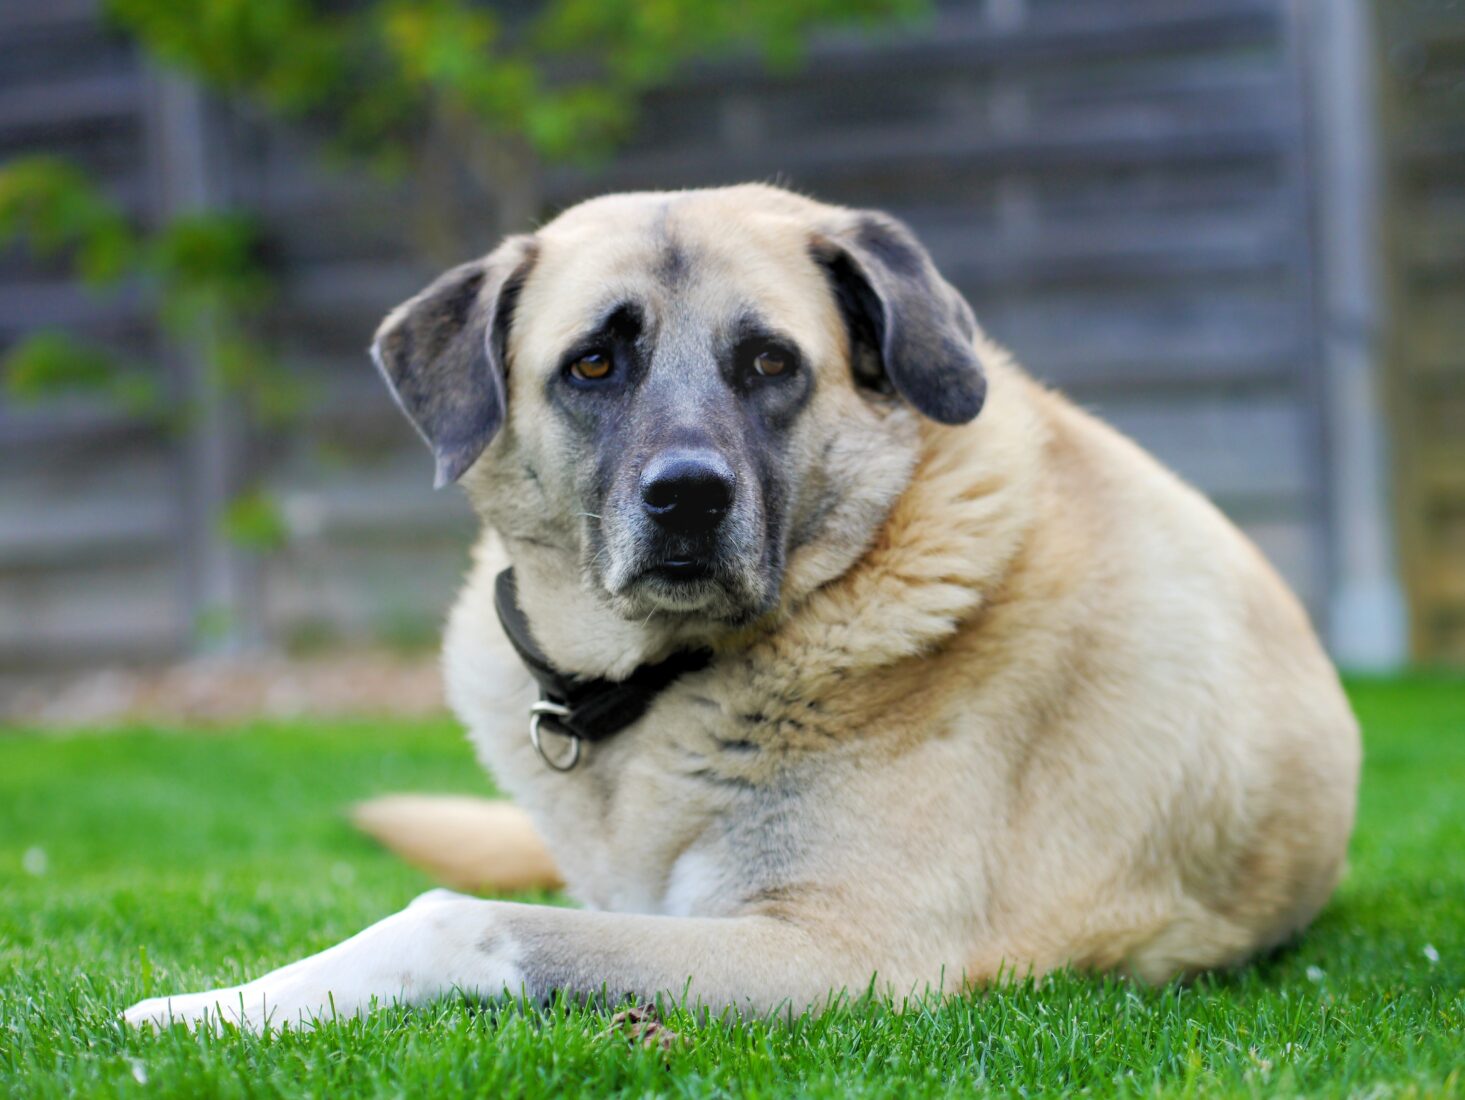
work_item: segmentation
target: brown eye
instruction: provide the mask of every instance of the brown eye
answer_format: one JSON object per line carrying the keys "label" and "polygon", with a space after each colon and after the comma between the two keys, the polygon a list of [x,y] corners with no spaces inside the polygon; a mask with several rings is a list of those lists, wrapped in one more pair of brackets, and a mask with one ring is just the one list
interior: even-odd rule
{"label": "brown eye", "polygon": [[609,356],[599,353],[593,353],[582,357],[574,362],[570,368],[571,373],[576,377],[583,380],[594,381],[603,379],[610,373],[612,365]]}
{"label": "brown eye", "polygon": [[778,352],[771,350],[765,350],[758,353],[753,360],[754,369],[759,375],[767,377],[780,375],[786,370],[788,363],[787,358]]}

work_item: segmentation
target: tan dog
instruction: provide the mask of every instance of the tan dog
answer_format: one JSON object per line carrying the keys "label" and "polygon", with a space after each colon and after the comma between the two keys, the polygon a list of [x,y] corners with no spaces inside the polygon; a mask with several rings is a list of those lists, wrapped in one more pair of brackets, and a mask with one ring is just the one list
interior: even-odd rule
{"label": "tan dog", "polygon": [[[754,187],[596,199],[444,277],[386,319],[374,351],[396,395],[437,455],[440,482],[461,478],[487,529],[445,641],[449,694],[484,760],[536,827],[503,808],[456,877],[470,879],[502,855],[516,885],[562,877],[584,910],[517,905],[436,892],[333,949],[238,987],[138,1004],[129,1020],[239,1016],[249,1026],[447,994],[679,995],[712,1007],[804,1010],[839,990],[876,989],[899,997],[1063,966],[1122,970],[1152,980],[1235,962],[1287,938],[1311,920],[1336,884],[1353,818],[1360,746],[1354,718],[1299,605],[1249,542],[1208,503],[1126,440],[1026,377],[978,333],[969,311],[902,225],[880,215],[829,207],[774,188]],[[518,587],[499,599],[528,625],[528,659],[621,705],[636,684],[630,720],[600,740],[562,736],[577,718],[543,717],[538,752],[525,734],[537,690],[495,613],[495,574],[512,562]],[[368,825],[441,866],[479,819],[474,806],[408,802],[369,808]]]}

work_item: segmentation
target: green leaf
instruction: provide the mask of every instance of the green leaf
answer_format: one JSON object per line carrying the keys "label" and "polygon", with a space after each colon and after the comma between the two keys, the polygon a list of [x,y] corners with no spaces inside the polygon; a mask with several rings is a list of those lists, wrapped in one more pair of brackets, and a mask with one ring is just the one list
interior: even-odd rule
{"label": "green leaf", "polygon": [[257,488],[245,492],[234,498],[227,506],[222,518],[222,533],[233,545],[259,552],[267,552],[279,549],[288,542],[289,530],[287,522],[275,498],[262,489]]}
{"label": "green leaf", "polygon": [[272,287],[261,262],[260,234],[253,219],[239,212],[213,212],[179,217],[168,224],[150,244],[149,264],[160,280],[165,294],[178,306],[203,308],[206,304],[240,310],[256,309],[268,300]]}
{"label": "green leaf", "polygon": [[129,274],[136,260],[137,240],[126,218],[114,202],[74,166],[56,157],[36,156],[13,160],[0,169],[0,244],[23,241],[44,259],[71,253],[78,276],[92,285],[113,285]]}
{"label": "green leaf", "polygon": [[6,394],[13,399],[32,402],[62,394],[105,391],[111,387],[117,377],[118,367],[112,356],[100,349],[76,340],[61,331],[45,330],[30,335],[8,350],[0,364]]}
{"label": "green leaf", "polygon": [[0,380],[4,393],[15,401],[32,403],[79,394],[101,397],[121,411],[140,417],[160,417],[168,403],[154,373],[120,358],[109,351],[56,330],[40,330],[22,339],[0,359]]}

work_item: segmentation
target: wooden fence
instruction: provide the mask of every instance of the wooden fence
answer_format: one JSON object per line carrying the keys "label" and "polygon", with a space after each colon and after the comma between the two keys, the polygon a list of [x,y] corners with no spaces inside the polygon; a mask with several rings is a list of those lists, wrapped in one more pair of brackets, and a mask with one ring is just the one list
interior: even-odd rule
{"label": "wooden fence", "polygon": [[1415,653],[1430,660],[1465,662],[1465,7],[1393,0],[1378,4],[1379,69],[1383,103],[1387,192],[1386,250],[1390,308],[1387,373],[1395,432],[1396,512],[1409,595]]}
{"label": "wooden fence", "polygon": [[[1324,619],[1333,577],[1328,441],[1321,390],[1307,69],[1315,4],[1286,0],[993,0],[943,5],[931,24],[878,35],[826,37],[793,73],[730,62],[701,67],[649,100],[637,135],[603,172],[548,171],[539,193],[545,214],[598,190],[776,179],[833,201],[881,206],[909,221],[971,301],[983,325],[1033,370],[1130,433],[1236,517]],[[40,149],[77,156],[144,219],[196,205],[242,203],[263,218],[282,266],[281,309],[272,326],[282,357],[317,394],[306,427],[261,470],[241,470],[226,396],[204,392],[188,351],[163,348],[134,300],[96,298],[18,253],[0,258],[0,343],[38,324],[58,325],[127,343],[211,411],[182,438],[165,437],[112,410],[79,403],[30,408],[0,405],[0,665],[174,654],[213,621],[246,641],[432,634],[465,565],[471,518],[456,495],[429,493],[430,462],[371,372],[363,350],[379,316],[431,274],[410,255],[399,194],[331,171],[298,133],[237,124],[186,86],[148,74],[125,41],[104,32],[87,2],[52,0],[45,5],[0,5],[0,156]],[[219,505],[231,488],[263,475],[291,525],[287,547],[258,561],[218,536]],[[465,258],[492,243],[488,224],[481,239],[463,242]],[[1443,321],[1434,345],[1459,358]]]}

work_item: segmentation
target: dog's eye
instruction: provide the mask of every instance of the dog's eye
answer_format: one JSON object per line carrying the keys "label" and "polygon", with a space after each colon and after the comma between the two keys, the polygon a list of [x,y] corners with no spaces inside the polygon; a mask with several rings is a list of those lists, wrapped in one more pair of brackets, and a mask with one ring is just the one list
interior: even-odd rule
{"label": "dog's eye", "polygon": [[572,363],[569,371],[577,378],[588,381],[597,381],[603,379],[611,372],[612,362],[609,356],[603,353],[595,352],[583,356]]}
{"label": "dog's eye", "polygon": [[775,349],[764,349],[756,354],[753,360],[753,367],[757,374],[766,377],[781,375],[788,367],[788,360],[786,356]]}

